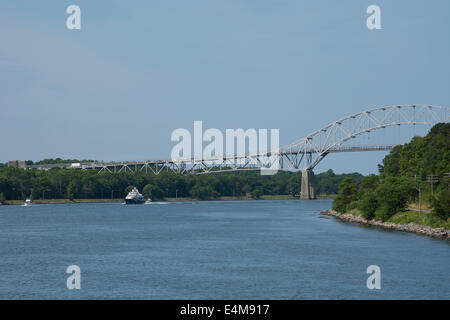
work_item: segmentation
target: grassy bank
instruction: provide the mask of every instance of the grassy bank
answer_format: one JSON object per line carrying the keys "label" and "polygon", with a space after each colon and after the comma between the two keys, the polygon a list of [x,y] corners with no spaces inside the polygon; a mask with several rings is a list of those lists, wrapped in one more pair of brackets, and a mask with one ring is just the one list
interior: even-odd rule
{"label": "grassy bank", "polygon": [[[419,225],[426,226],[434,228],[437,228],[441,227],[446,229],[450,229],[450,221],[445,221],[437,217],[434,213],[430,212],[424,212],[422,211],[419,215],[419,212],[417,211],[408,210],[408,211],[399,212],[389,218],[386,222],[390,222],[398,224],[406,224],[413,223]],[[356,216],[361,216],[361,212],[356,209],[354,209],[346,213],[350,213]]]}
{"label": "grassy bank", "polygon": [[450,229],[450,221],[444,221],[438,218],[435,214],[428,212],[421,212],[420,215],[418,211],[406,211],[404,212],[400,212],[391,217],[388,221],[393,223],[402,224],[415,223],[415,224],[427,226],[435,228],[442,227],[446,229]]}

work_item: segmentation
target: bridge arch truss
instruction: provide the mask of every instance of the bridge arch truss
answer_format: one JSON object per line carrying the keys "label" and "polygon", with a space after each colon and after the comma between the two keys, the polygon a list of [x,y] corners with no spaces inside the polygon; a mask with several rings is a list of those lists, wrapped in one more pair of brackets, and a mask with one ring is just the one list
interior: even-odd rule
{"label": "bridge arch truss", "polygon": [[[333,122],[299,140],[280,149],[280,156],[286,159],[288,163],[288,168],[296,169],[313,170],[322,159],[331,152],[346,152],[344,144],[350,140],[365,134],[390,127],[409,125],[433,125],[440,122],[449,122],[450,118],[450,108],[441,106],[417,105],[399,105],[376,108],[358,113],[352,115]],[[372,146],[367,148],[362,147],[358,150],[358,147],[350,148],[347,151],[359,151],[377,150],[377,147]],[[379,150],[389,149],[394,146],[379,146]]]}

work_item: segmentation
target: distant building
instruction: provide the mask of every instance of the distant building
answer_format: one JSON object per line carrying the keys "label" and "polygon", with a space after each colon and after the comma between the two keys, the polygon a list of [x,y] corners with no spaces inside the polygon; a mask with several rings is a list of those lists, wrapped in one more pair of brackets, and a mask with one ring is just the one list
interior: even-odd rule
{"label": "distant building", "polygon": [[19,168],[26,169],[26,161],[22,160],[10,160],[12,161],[8,161],[8,167],[15,168]]}

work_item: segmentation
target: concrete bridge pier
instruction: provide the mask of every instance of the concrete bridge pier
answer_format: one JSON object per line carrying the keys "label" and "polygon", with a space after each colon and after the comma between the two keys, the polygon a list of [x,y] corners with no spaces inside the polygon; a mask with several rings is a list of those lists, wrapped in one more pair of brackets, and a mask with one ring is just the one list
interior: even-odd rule
{"label": "concrete bridge pier", "polygon": [[309,200],[316,199],[316,197],[314,191],[313,183],[314,177],[314,173],[312,169],[307,169],[302,171],[301,191],[300,198],[302,200]]}

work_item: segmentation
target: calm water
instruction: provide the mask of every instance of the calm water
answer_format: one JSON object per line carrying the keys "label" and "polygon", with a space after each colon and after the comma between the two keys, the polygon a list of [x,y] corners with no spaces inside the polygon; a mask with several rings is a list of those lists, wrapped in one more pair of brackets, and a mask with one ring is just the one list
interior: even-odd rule
{"label": "calm water", "polygon": [[[87,204],[19,206],[0,206],[0,298],[77,299],[103,298],[124,299],[368,299],[390,298],[409,299],[450,299],[450,246],[448,242],[405,233],[390,232],[343,223],[331,218],[321,216],[318,212],[331,206],[330,200],[312,201],[245,201],[189,202],[127,206],[119,204]],[[366,285],[366,267],[373,264],[381,267],[382,290],[367,290]],[[67,290],[65,269],[73,263],[81,267],[81,290]]]}

